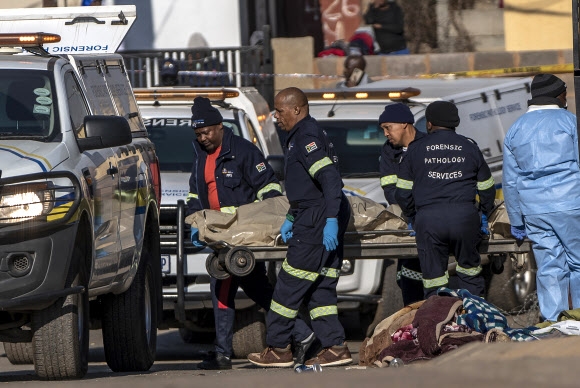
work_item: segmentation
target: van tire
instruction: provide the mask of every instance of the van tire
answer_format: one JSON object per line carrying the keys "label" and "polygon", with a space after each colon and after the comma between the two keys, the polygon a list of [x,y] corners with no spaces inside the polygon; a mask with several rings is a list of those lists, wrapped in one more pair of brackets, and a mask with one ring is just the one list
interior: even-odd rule
{"label": "van tire", "polygon": [[519,314],[525,312],[535,305],[536,301],[536,276],[537,268],[533,257],[533,253],[528,253],[524,267],[519,271],[515,270],[509,257],[504,264],[503,271],[499,274],[489,274],[490,277],[487,294],[487,300],[492,304],[507,314]]}
{"label": "van tire", "polygon": [[80,244],[75,244],[68,275],[66,287],[72,287],[81,285],[85,287],[85,292],[69,295],[59,299],[53,305],[32,314],[33,340],[32,344],[35,373],[44,380],[80,379],[85,375],[88,369],[89,337],[88,269],[86,263],[86,255]]}
{"label": "van tire", "polygon": [[24,342],[14,343],[4,342],[3,344],[6,355],[9,362],[14,365],[18,365],[33,364],[33,351],[31,342]]}
{"label": "van tire", "polygon": [[131,286],[124,292],[118,295],[108,294],[103,299],[103,312],[102,327],[104,351],[107,364],[114,372],[148,371],[155,361],[157,333],[157,305],[155,272],[150,254],[144,245],[138,270]]}
{"label": "van tire", "polygon": [[266,329],[264,313],[260,311],[258,306],[256,306],[241,310],[236,310],[235,315],[234,333],[232,342],[233,352],[233,357],[241,359],[246,358],[250,353],[261,352],[267,347],[266,340]]}
{"label": "van tire", "polygon": [[381,299],[377,306],[376,312],[373,320],[366,330],[366,336],[369,337],[373,334],[375,327],[383,320],[398,311],[404,307],[401,291],[396,281],[397,265],[397,259],[384,259],[384,271],[381,289]]}

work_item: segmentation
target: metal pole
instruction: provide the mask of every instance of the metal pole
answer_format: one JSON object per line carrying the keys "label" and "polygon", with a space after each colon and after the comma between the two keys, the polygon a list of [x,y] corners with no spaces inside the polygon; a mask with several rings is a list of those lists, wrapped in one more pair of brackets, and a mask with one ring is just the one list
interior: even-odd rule
{"label": "metal pole", "polygon": [[[263,50],[263,68],[262,73],[270,74],[274,74],[273,67],[273,53],[271,43],[270,25],[264,25],[262,29],[264,37]],[[272,110],[274,106],[274,81],[273,77],[266,77],[263,83],[263,87],[261,93],[268,103]]]}

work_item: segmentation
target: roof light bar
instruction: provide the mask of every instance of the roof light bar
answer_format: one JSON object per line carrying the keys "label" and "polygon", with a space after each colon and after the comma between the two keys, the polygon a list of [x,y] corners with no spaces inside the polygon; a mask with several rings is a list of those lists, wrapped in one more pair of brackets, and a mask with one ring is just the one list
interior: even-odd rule
{"label": "roof light bar", "polygon": [[55,43],[60,42],[61,36],[56,34],[38,33],[0,33],[0,47],[37,47],[47,43]]}
{"label": "roof light bar", "polygon": [[191,101],[197,97],[205,97],[211,100],[223,100],[227,98],[231,98],[238,97],[240,93],[236,90],[228,89],[214,89],[192,90],[183,90],[167,88],[165,89],[150,89],[136,88],[134,91],[135,96],[138,101],[157,101],[161,100],[168,101],[191,100]]}
{"label": "roof light bar", "polygon": [[406,99],[417,96],[422,92],[418,89],[409,87],[410,88],[398,89],[362,89],[358,88],[355,90],[315,90],[305,91],[308,100],[352,100],[389,99],[393,100]]}

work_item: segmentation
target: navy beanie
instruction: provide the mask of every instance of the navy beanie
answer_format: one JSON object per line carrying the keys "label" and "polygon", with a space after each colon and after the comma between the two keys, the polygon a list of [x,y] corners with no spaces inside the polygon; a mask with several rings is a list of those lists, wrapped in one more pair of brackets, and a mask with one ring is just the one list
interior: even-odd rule
{"label": "navy beanie", "polygon": [[531,85],[531,92],[532,98],[543,96],[552,97],[556,97],[563,93],[566,89],[566,84],[559,78],[551,74],[537,74],[533,79]]}
{"label": "navy beanie", "polygon": [[194,99],[194,103],[191,109],[192,113],[191,124],[193,128],[199,128],[216,125],[222,122],[223,118],[219,111],[214,107],[211,104],[210,100],[204,97],[197,97]]}
{"label": "navy beanie", "polygon": [[457,107],[452,102],[446,101],[435,101],[428,105],[426,110],[425,115],[427,121],[432,123],[432,125],[437,126],[449,128],[455,128],[460,124],[460,120]]}
{"label": "navy beanie", "polygon": [[386,122],[391,123],[407,123],[414,124],[414,117],[410,109],[407,105],[400,103],[396,103],[394,104],[390,104],[385,106],[384,110],[381,114],[379,118],[379,125]]}

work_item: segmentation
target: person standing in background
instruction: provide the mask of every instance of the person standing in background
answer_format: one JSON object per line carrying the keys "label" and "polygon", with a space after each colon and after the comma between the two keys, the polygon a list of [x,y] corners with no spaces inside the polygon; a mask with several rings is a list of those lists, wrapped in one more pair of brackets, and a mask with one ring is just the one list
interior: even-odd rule
{"label": "person standing in background", "polygon": [[381,0],[374,0],[369,4],[369,8],[364,15],[365,24],[372,25],[374,32],[376,41],[380,48],[379,54],[392,55],[396,55],[409,54],[409,52],[404,34],[404,15],[402,10],[395,1]]}
{"label": "person standing in background", "polygon": [[537,292],[540,311],[543,318],[549,321],[556,321],[561,311],[569,309],[569,295],[574,309],[580,307],[580,169],[576,116],[566,110],[566,84],[553,74],[537,74],[531,84],[532,99],[528,101],[529,110],[511,126],[504,140],[503,169],[503,190],[506,208],[510,221],[512,235],[521,241],[527,236],[531,241],[537,268]]}

